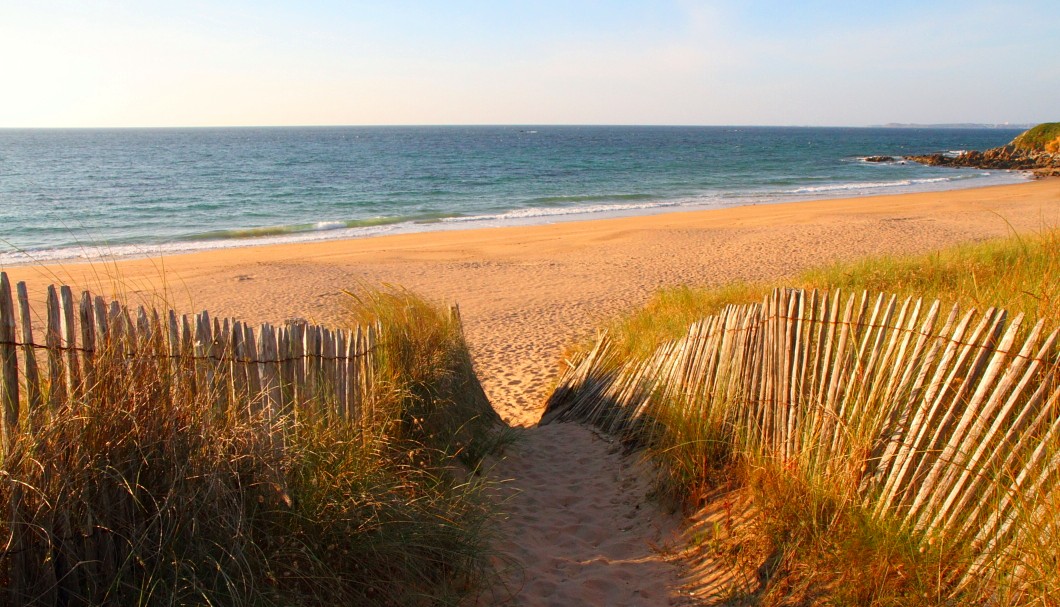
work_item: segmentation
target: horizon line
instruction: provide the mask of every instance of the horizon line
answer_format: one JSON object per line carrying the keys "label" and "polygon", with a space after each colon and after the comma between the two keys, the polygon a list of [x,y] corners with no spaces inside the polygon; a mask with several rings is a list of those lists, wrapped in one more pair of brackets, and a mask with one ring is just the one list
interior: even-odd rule
{"label": "horizon line", "polygon": [[212,129],[325,128],[487,128],[509,127],[513,128],[572,127],[591,127],[612,128],[616,127],[697,128],[999,128],[1029,128],[1042,122],[980,122],[924,123],[891,122],[880,124],[767,124],[737,123],[728,124],[716,123],[709,124],[701,123],[573,123],[405,123],[383,124],[346,124],[334,123],[220,125],[121,125],[99,126],[0,126],[0,130],[8,131],[19,130],[115,130]]}

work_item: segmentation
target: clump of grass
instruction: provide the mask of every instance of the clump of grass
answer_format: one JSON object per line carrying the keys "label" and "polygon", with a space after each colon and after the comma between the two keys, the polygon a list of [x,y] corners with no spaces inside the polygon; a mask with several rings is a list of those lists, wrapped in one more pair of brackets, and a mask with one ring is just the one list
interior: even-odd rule
{"label": "clump of grass", "polygon": [[380,323],[382,347],[379,359],[378,382],[394,388],[392,397],[398,408],[404,438],[421,442],[435,451],[458,457],[471,467],[476,466],[484,455],[502,446],[507,436],[475,373],[463,334],[458,311],[434,305],[404,289],[391,287],[352,293],[351,317],[354,323],[364,325]]}
{"label": "clump of grass", "polygon": [[931,254],[911,257],[889,256],[871,258],[854,263],[842,264],[806,272],[795,281],[797,286],[830,290],[864,290],[934,298],[959,304],[964,308],[1003,308],[1014,314],[1022,312],[1031,320],[1044,319],[1050,327],[1060,326],[1060,241],[1060,231],[1052,230],[1037,236],[1016,236],[974,244],[951,247]]}
{"label": "clump of grass", "polygon": [[379,363],[365,403],[374,413],[363,423],[333,414],[326,397],[300,405],[297,415],[248,414],[246,403],[218,409],[216,394],[179,388],[181,379],[159,342],[134,356],[115,348],[96,352],[94,381],[77,396],[24,416],[10,456],[4,461],[0,503],[18,505],[0,521],[0,534],[20,538],[0,555],[2,589],[8,604],[146,605],[161,604],[255,605],[454,605],[487,584],[491,569],[488,552],[490,512],[479,481],[458,479],[450,470],[467,428],[486,429],[484,402],[463,373],[467,354],[457,329],[445,320],[445,314],[409,296],[409,309],[391,310],[391,301],[379,295],[376,318],[383,334]]}
{"label": "clump of grass", "polygon": [[754,597],[758,605],[788,605],[883,606],[967,604],[976,597],[955,591],[962,569],[958,564],[970,562],[970,558],[957,547],[946,547],[945,551],[934,545],[923,551],[910,536],[892,531],[896,527],[870,518],[853,502],[837,497],[830,487],[813,484],[815,480],[785,473],[782,469],[767,465],[744,468],[745,481],[752,490],[759,514],[758,522],[748,532],[766,545],[769,555],[757,571],[760,585]]}
{"label": "clump of grass", "polygon": [[713,407],[711,403],[702,403],[703,407],[690,408],[688,399],[656,395],[649,395],[647,420],[640,425],[639,432],[645,436],[642,442],[650,458],[657,463],[658,482],[657,491],[678,503],[696,507],[720,483],[729,477],[737,460],[732,426],[723,417],[723,407]]}

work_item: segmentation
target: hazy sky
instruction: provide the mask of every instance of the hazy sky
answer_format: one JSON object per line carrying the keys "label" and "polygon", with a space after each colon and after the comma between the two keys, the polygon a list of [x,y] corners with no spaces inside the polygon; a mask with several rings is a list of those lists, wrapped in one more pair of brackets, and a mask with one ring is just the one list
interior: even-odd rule
{"label": "hazy sky", "polygon": [[891,122],[1035,122],[1060,119],[1060,31],[1056,0],[1006,2],[897,0],[875,2],[630,0],[438,1],[125,1],[0,0],[0,127],[370,124],[680,124],[863,125]]}

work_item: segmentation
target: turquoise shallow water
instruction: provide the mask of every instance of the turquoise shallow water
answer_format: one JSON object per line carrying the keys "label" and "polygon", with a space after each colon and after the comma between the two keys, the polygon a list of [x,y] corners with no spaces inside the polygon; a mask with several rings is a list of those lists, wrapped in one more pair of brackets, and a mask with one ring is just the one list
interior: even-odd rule
{"label": "turquoise shallow water", "polygon": [[517,224],[804,199],[946,189],[1015,182],[1026,178],[1014,173],[936,168],[901,162],[877,164],[864,162],[864,157],[990,148],[1010,141],[1016,130],[727,127],[361,127],[69,130],[0,130],[0,264],[90,258],[102,255],[144,255],[256,244],[367,236],[405,231],[451,229]]}

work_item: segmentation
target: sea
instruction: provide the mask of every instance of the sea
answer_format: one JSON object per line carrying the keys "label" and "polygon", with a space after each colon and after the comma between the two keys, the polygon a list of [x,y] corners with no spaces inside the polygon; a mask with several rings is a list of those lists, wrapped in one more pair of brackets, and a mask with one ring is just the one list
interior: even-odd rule
{"label": "sea", "polygon": [[[1029,178],[1018,172],[928,167],[903,160],[903,155],[991,148],[1009,142],[1019,131],[1001,129],[902,128],[540,126],[447,126],[439,127],[313,127],[104,129],[0,129],[0,266],[156,255],[265,244],[368,237],[398,233],[520,225],[815,199],[954,189],[1021,182]],[[867,162],[869,156],[893,156],[893,162]]]}

